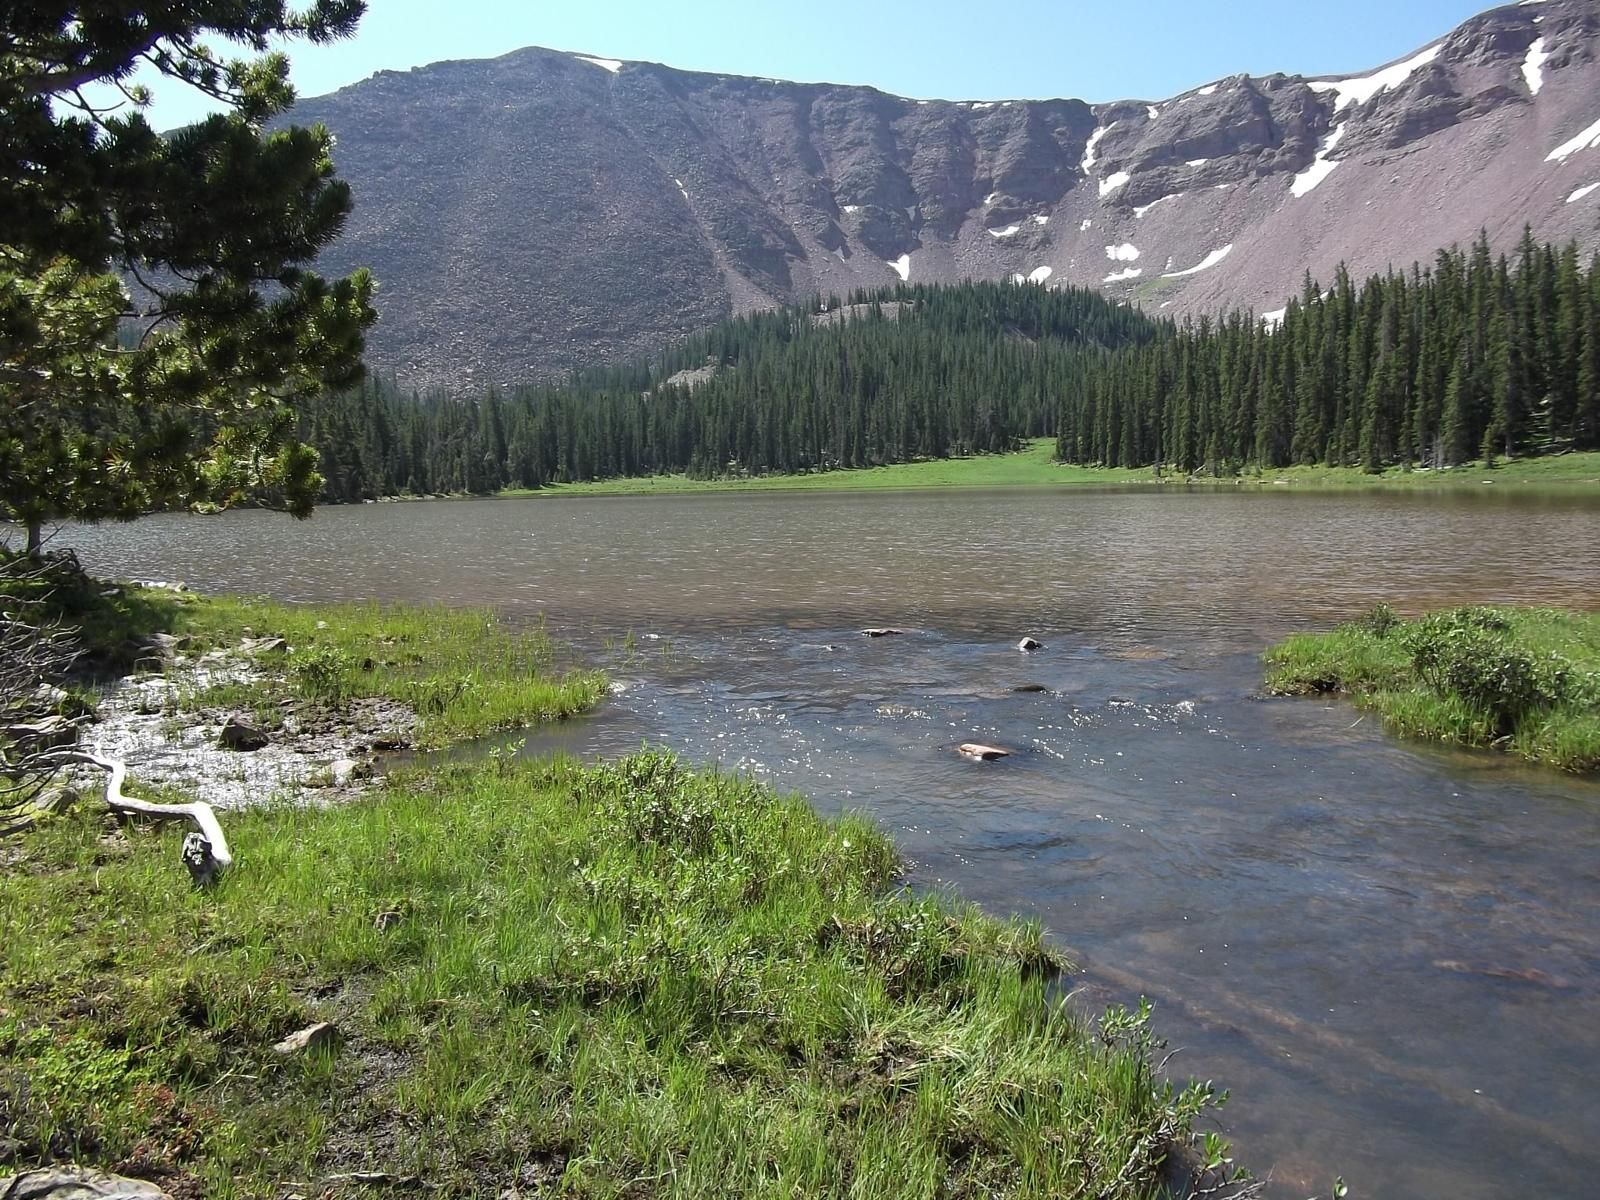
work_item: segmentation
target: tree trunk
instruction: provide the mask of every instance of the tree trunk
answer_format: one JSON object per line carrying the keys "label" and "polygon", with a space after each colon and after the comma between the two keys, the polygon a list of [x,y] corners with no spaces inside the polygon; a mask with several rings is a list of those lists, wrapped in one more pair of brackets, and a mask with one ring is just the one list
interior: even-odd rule
{"label": "tree trunk", "polygon": [[26,522],[27,542],[27,555],[31,558],[38,558],[42,548],[42,526],[38,520],[30,520]]}

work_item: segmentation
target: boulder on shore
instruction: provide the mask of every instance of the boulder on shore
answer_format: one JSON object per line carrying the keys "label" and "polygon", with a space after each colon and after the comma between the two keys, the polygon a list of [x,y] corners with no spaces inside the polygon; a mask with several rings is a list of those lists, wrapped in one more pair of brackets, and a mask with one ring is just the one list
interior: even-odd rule
{"label": "boulder on shore", "polygon": [[260,750],[269,744],[269,738],[267,733],[239,716],[231,716],[224,725],[219,736],[219,744],[223,749],[245,752]]}

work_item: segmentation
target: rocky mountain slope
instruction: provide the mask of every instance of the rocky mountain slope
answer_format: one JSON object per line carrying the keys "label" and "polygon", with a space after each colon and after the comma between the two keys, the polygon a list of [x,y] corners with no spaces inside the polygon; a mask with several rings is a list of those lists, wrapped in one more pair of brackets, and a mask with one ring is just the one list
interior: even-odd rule
{"label": "rocky mountain slope", "polygon": [[1311,273],[1325,280],[1342,259],[1358,274],[1402,266],[1483,229],[1508,249],[1528,222],[1539,236],[1600,249],[1600,0],[1530,0],[1484,13],[1407,58],[1358,78],[1230,77],[1164,101],[910,101],[867,88],[730,77],[537,49],[380,75],[296,107],[294,120],[327,122],[358,204],[346,236],[325,262],[333,270],[368,264],[381,280],[382,321],[372,338],[372,363],[415,386],[520,382],[647,351],[726,314],[857,287],[981,277],[1093,285],[1157,312],[1196,313],[1244,304],[1270,315]]}

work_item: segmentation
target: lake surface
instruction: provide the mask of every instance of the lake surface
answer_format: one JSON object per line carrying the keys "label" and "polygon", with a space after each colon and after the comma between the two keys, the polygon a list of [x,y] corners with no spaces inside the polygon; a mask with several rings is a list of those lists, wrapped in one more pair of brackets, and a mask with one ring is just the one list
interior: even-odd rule
{"label": "lake surface", "polygon": [[[1385,598],[1404,611],[1475,601],[1600,607],[1600,503],[1494,492],[1451,495],[1055,491],[753,495],[415,503],[324,510],[306,524],[264,513],[159,518],[63,533],[92,570],[307,601],[368,598],[492,605],[519,621],[543,615],[576,654],[608,663],[617,692],[599,714],[530,740],[529,750],[616,755],[651,740],[804,791],[821,810],[863,809],[894,834],[923,886],[949,886],[995,912],[1034,916],[1085,965],[1081,999],[1092,1007],[1149,994],[1178,1075],[1212,1079],[1235,1094],[1219,1122],[1276,1197],[1306,1197],[1343,1173],[1357,1197],[1593,1196],[1600,1169],[1600,785],[1484,757],[1398,745],[1344,704],[1258,699],[1260,649],[1286,632],[1331,625]],[[952,747],[976,738],[1018,751],[1000,764],[968,763]],[[904,628],[902,637],[863,638],[867,624]],[[1014,648],[1025,633],[1047,644],[1031,656]]]}

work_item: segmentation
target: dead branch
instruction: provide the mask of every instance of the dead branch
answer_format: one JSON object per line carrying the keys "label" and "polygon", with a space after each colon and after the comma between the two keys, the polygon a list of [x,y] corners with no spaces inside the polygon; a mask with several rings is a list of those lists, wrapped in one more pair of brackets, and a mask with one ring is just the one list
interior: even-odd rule
{"label": "dead branch", "polygon": [[225,835],[212,807],[202,802],[186,804],[156,804],[128,796],[122,791],[127,775],[126,763],[82,750],[61,755],[62,761],[94,766],[108,772],[104,799],[114,813],[165,820],[188,820],[198,828],[186,836],[182,848],[182,858],[197,886],[208,886],[232,866],[233,859]]}

